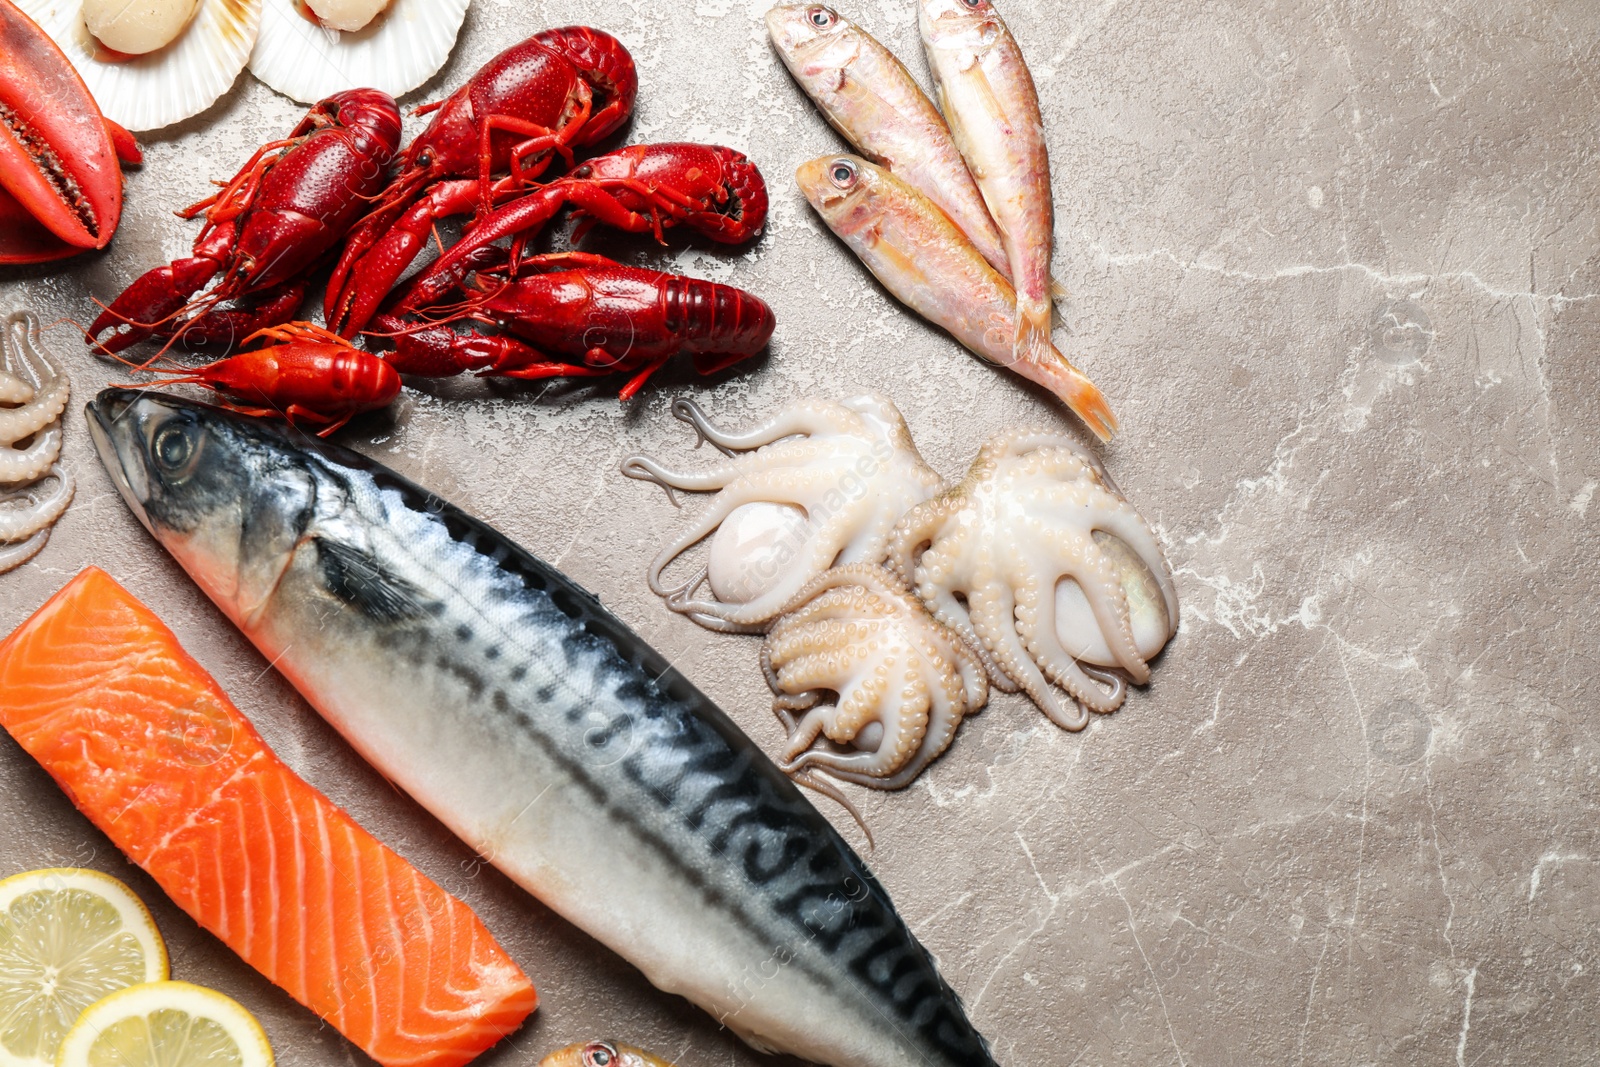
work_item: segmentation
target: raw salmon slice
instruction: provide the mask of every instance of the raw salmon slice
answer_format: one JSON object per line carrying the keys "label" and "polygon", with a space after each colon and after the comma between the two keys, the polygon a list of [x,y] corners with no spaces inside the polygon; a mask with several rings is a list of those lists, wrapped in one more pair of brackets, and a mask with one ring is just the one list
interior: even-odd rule
{"label": "raw salmon slice", "polygon": [[152,612],[103,572],[91,566],[69,583],[0,645],[0,724],[52,775],[80,810],[203,927],[386,1067],[460,1067],[518,1027],[538,1003],[533,986],[472,911],[378,841],[280,761],[216,683]]}

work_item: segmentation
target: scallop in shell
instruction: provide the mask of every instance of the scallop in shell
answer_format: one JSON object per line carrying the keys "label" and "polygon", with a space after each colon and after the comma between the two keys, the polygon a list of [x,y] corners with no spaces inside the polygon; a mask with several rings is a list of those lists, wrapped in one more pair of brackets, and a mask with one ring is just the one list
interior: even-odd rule
{"label": "scallop in shell", "polygon": [[202,112],[229,90],[249,59],[260,26],[262,0],[201,0],[193,19],[172,43],[142,56],[128,57],[108,52],[95,40],[85,24],[81,0],[17,0],[19,6],[56,42],[79,73],[106,117],[135,132],[162,128]]}
{"label": "scallop in shell", "polygon": [[272,89],[308,106],[337,91],[358,87],[373,87],[398,97],[420,86],[442,67],[454,45],[470,0],[394,0],[360,31],[339,31],[323,26],[304,13],[300,0],[263,0],[262,27],[249,65],[253,74]]}

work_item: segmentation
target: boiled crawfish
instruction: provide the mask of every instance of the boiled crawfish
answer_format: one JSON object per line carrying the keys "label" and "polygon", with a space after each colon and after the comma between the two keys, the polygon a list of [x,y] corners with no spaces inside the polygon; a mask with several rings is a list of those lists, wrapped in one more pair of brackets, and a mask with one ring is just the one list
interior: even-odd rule
{"label": "boiled crawfish", "polygon": [[[584,218],[576,237],[598,221],[629,232],[653,232],[661,240],[664,229],[681,226],[723,243],[738,244],[760,234],[769,208],[766,187],[758,168],[741,153],[729,148],[686,143],[629,146],[586,161],[570,173],[492,211],[476,223],[413,282],[404,303],[390,310],[404,312],[435,301],[457,285],[480,250],[505,237],[515,237],[517,251],[564,206],[574,206]],[[422,248],[438,219],[474,210],[479,200],[479,182],[472,179],[437,183],[404,214],[364,259],[352,318],[363,320]]]}
{"label": "boiled crawfish", "polygon": [[161,385],[198,384],[223,395],[225,408],[249,416],[282,418],[297,426],[319,426],[319,436],[328,436],[347,423],[354,415],[388,406],[403,387],[398,373],[384,360],[313,324],[295,322],[260,330],[243,341],[246,346],[258,340],[279,342],[243,352],[200,367],[176,369],[143,367],[162,377]]}
{"label": "boiled crawfish", "polygon": [[[316,103],[287,138],[262,146],[216,194],[178,213],[183,218],[205,215],[206,223],[193,245],[194,255],[147,272],[120,294],[90,326],[88,343],[114,353],[149,337],[177,338],[187,345],[230,344],[242,336],[292,320],[304,297],[308,274],[348,231],[387,184],[387,169],[399,146],[400,116],[392,97],[376,89],[350,89]],[[221,280],[197,297],[219,272]],[[231,301],[240,304],[230,310],[218,306]]]}
{"label": "boiled crawfish", "polygon": [[[630,116],[637,91],[637,75],[631,55],[615,37],[587,26],[545,30],[499,54],[445,100],[419,110],[419,114],[436,112],[428,127],[408,147],[397,178],[363,221],[353,230],[330,279],[325,302],[329,327],[346,337],[354,336],[367,322],[387,291],[364,284],[369,270],[381,271],[393,282],[403,268],[387,268],[377,247],[397,220],[437,181],[472,178],[480,212],[488,212],[496,197],[515,193],[540,176],[557,156],[570,163],[576,150],[593,145],[619,128]],[[496,184],[492,176],[503,171],[508,180]]]}
{"label": "boiled crawfish", "polygon": [[139,149],[129,133],[102,116],[99,107],[59,47],[30,19],[7,0],[0,0],[0,265],[46,262],[107,246],[117,228],[122,204],[122,178],[118,162],[139,163]]}
{"label": "boiled crawfish", "polygon": [[[693,355],[696,372],[711,374],[762,351],[776,326],[771,308],[755,296],[733,286],[621,264],[590,253],[568,252],[529,257],[512,266],[510,251],[490,246],[473,254],[474,277],[461,287],[464,298],[456,304],[418,308],[424,321],[414,323],[398,316],[379,316],[373,336],[392,336],[396,349],[389,361],[402,373],[442,377],[467,371],[526,380],[630,374],[619,395],[626,401],[671,357],[681,352]],[[447,323],[474,322],[499,327],[504,333],[455,332]]]}

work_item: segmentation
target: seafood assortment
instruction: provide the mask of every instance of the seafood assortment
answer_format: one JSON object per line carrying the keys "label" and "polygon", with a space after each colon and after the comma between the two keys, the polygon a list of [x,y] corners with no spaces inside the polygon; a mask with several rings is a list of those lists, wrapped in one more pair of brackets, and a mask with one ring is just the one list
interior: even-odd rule
{"label": "seafood assortment", "polygon": [[[1149,680],[1149,662],[1177,631],[1178,601],[1170,567],[1154,534],[1101,467],[1064,432],[1038,429],[1006,431],[985,443],[962,482],[912,509],[894,530],[888,561],[935,615],[983,656],[995,682],[1016,684],[1057,724],[1073,731],[1087,725],[1087,711],[1111,712],[1125,700],[1126,687],[1119,670],[1139,685]],[[1077,705],[1064,708],[1051,686],[1065,688]]]}
{"label": "seafood assortment", "polygon": [[[718,492],[711,504],[658,554],[646,573],[651,590],[704,627],[725,632],[766,632],[761,662],[789,737],[780,766],[798,776],[814,769],[855,784],[892,789],[905,786],[948,747],[963,716],[984,706],[990,682],[1008,693],[1021,688],[1057,724],[1076,731],[1088,723],[1085,708],[1109,713],[1126,699],[1126,679],[1147,683],[1150,662],[1176,631],[1179,609],[1171,572],[1157,539],[1097,461],[1063,433],[1030,429],[1003,433],[984,445],[963,482],[949,487],[922,459],[899,410],[886,398],[869,394],[843,401],[801,400],[744,435],[718,431],[695,404],[679,400],[673,411],[730,458],[719,467],[696,474],[675,472],[642,455],[624,460],[622,473],[673,490]],[[706,564],[684,584],[672,587],[663,574],[681,555],[709,537]],[[1069,712],[1055,696],[1051,684],[1064,687],[1078,703]]]}
{"label": "seafood assortment", "polygon": [[[916,450],[902,414],[886,396],[864,393],[839,402],[816,398],[799,401],[760,425],[739,433],[720,430],[692,401],[675,401],[672,412],[725,454],[725,462],[703,472],[676,472],[645,456],[631,456],[622,465],[623,474],[660,485],[671,495],[674,490],[718,493],[709,506],[655,558],[648,571],[649,586],[676,611],[709,628],[731,632],[756,632],[774,620],[807,584],[834,565],[880,562],[886,555],[891,531],[901,515],[940,490],[944,482]],[[684,585],[670,588],[663,573],[679,556],[710,537],[706,565]],[[696,598],[701,586],[709,586],[710,598]]]}
{"label": "seafood assortment", "polygon": [[[199,924],[385,1067],[460,1067],[515,1029],[537,1004],[533,986],[473,913],[377,840],[281,762],[213,680],[153,613],[102,571],[91,567],[82,572],[0,645],[0,725],[63,786],[75,805]],[[139,442],[158,464],[145,477],[166,475],[199,459],[200,442],[171,427]],[[275,576],[261,570],[231,576],[241,601],[263,596]],[[245,544],[271,543],[283,517],[262,512]]]}
{"label": "seafood assortment", "polygon": [[[399,173],[350,234],[329,281],[325,299],[328,328],[350,338],[363,328],[403,266],[386,269],[388,231],[440,181],[475,178],[479,209],[489,209],[498,190],[503,195],[537,178],[558,159],[571,160],[575,150],[593,145],[621,127],[631,114],[638,85],[634,62],[623,44],[609,34],[587,27],[567,27],[542,31],[496,55],[448,98],[420,110],[434,115],[427,128],[410,143],[401,160]],[[496,191],[490,177],[502,171],[513,180]]]}
{"label": "seafood assortment", "polygon": [[303,302],[308,276],[359,219],[386,184],[386,168],[398,149],[401,119],[392,97],[372,89],[340,91],[315,105],[285,139],[261,147],[216,194],[179,212],[185,219],[203,215],[206,221],[195,241],[192,256],[146,272],[111,302],[89,327],[88,342],[111,354],[153,336],[195,346],[230,343],[291,320]]}
{"label": "seafood assortment", "polygon": [[[761,652],[762,668],[775,695],[774,709],[790,733],[781,766],[792,774],[816,768],[844,781],[882,789],[901,789],[948,748],[963,717],[982,708],[988,697],[988,678],[983,664],[962,638],[933,618],[893,575],[878,565],[856,564],[829,569],[805,587],[769,631]],[[812,748],[820,736],[846,751]]]}
{"label": "seafood assortment", "polygon": [[[442,299],[478,263],[494,242],[510,237],[517,252],[564,206],[575,206],[584,220],[581,232],[600,222],[632,233],[652,232],[661,240],[664,229],[682,226],[722,243],[740,244],[760,234],[769,208],[766,187],[758,169],[741,153],[719,146],[678,143],[632,146],[588,160],[564,176],[510,202],[473,223],[469,231],[410,282],[391,313],[410,312]],[[438,220],[480,207],[481,185],[475,178],[437,183],[407,211],[362,260],[362,292],[350,304],[352,319],[365,323],[376,300],[391,287],[429,239]],[[510,176],[491,185],[491,198],[500,200],[500,191],[515,187]]]}
{"label": "seafood assortment", "polygon": [[[775,762],[657,652],[571,579],[481,522],[374,461],[321,440],[400,395],[403,377],[615,378],[626,401],[677,355],[707,376],[760,354],[777,328],[772,307],[737,286],[619,262],[578,247],[597,225],[666,243],[670,231],[735,247],[763,233],[769,194],[755,161],[724,146],[668,141],[600,150],[632,117],[640,78],[626,46],[591,26],[549,28],[505,49],[442,99],[413,111],[432,118],[404,149],[397,100],[442,69],[470,0],[0,0],[0,265],[44,263],[107,247],[122,216],[122,164],[141,161],[132,135],[204,112],[244,67],[310,110],[180,218],[202,221],[189,253],[136,277],[82,332],[92,350],[151,376],[144,389],[109,388],[87,406],[89,435],[130,511],[257,649],[373,767],[544,904],[759,1049],[834,1067],[994,1067],[988,1043],[863,861],[796,788],[802,784],[851,805],[827,780],[901,790],[944,753],[993,688],[1023,692],[1064,729],[1119,707],[1178,629],[1178,595],[1159,541],[1097,460],[1059,429],[1008,430],[985,443],[962,481],[951,485],[921,457],[902,412],[881,393],[797,400],[747,430],[720,428],[690,399],[671,408],[721,459],[689,472],[634,454],[620,471],[667,491],[713,495],[648,566],[648,585],[673,610],[716,632],[763,634],[759,660],[787,737]],[[89,566],[0,644],[0,723],[76,806],[204,928],[384,1067],[463,1067],[520,1025],[538,1004],[531,982],[470,909],[377,840],[280,760],[161,620],[104,572]],[[766,13],[769,35],[788,71],[855,150],[802,164],[795,177],[811,207],[893,295],[979,356],[1050,390],[1103,441],[1118,430],[1106,396],[1051,343],[1053,209],[1039,101],[1019,48],[989,0],[916,0],[939,107],[888,49],[828,5],[787,3]],[[0,882],[0,935],[40,914],[64,877],[98,917],[98,971],[51,962],[72,931],[37,936],[28,967],[0,974],[0,1001],[29,1004],[0,1020],[0,1061],[27,1067],[273,1067],[271,1046],[250,1013],[221,994],[169,980],[164,945],[138,898],[95,871],[42,871]],[[0,383],[0,574],[37,554],[74,493],[59,457],[69,383],[41,346],[36,317],[7,315]],[[550,1053],[540,1067],[672,1067],[635,1046],[595,1039]],[[575,221],[567,249],[551,251],[546,232],[563,211]],[[167,385],[209,389],[221,407],[162,393]],[[324,271],[323,327],[302,320]],[[170,348],[214,350],[207,363],[180,362]],[[149,340],[162,348],[142,363],[124,353]]]}
{"label": "seafood assortment", "polygon": [[1103,441],[1117,431],[1117,421],[1101,391],[1045,339],[1043,347],[1018,354],[1011,343],[1018,303],[1011,285],[988,264],[945,213],[895,175],[857,156],[828,156],[807,162],[796,173],[802,192],[834,233],[841,237],[889,291],[928,320],[944,328],[972,352],[1046,388],[1059,397]]}
{"label": "seafood assortment", "polygon": [[106,118],[63,52],[27,14],[7,0],[0,0],[0,265],[46,262],[105,247],[112,239],[121,218],[123,185],[120,163],[139,163],[140,151],[128,132]]}
{"label": "seafood assortment", "polygon": [[351,86],[367,86],[399,97],[421,86],[442,68],[456,42],[470,0],[316,0],[302,5],[301,0],[261,0],[260,31],[248,61],[251,74],[274,90],[307,105]]}
{"label": "seafood assortment", "polygon": [[1017,363],[1049,363],[1053,297],[1050,264],[1053,242],[1053,198],[1042,116],[1034,82],[1017,44],[990,0],[918,0],[919,27],[943,113],[997,226],[1005,248],[1016,295],[1014,352]]}
{"label": "seafood assortment", "polygon": [[14,312],[0,319],[0,338],[5,360],[0,370],[0,574],[15,568],[37,555],[47,543],[53,525],[65,511],[74,496],[75,483],[71,474],[59,461],[63,436],[62,417],[71,391],[67,376],[49,359],[40,342],[38,319],[29,312]]}
{"label": "seafood assortment", "polygon": [[[109,119],[133,131],[153,131],[201,114],[228,92],[249,59],[261,22],[262,0],[155,0],[134,4],[106,3],[102,0],[16,0],[20,6],[60,48]],[[145,50],[140,55],[126,54],[111,41]],[[90,33],[97,28],[111,35],[112,40],[98,40]]]}
{"label": "seafood assortment", "polygon": [[954,994],[859,857],[732,720],[584,589],[484,524],[365,457],[263,422],[167,396],[108,390],[90,404],[90,422],[101,457],[128,506],[216,604],[363,756],[505,874],[640,969],[658,988],[689,998],[755,1047],[838,1067],[981,1067],[995,1062]]}

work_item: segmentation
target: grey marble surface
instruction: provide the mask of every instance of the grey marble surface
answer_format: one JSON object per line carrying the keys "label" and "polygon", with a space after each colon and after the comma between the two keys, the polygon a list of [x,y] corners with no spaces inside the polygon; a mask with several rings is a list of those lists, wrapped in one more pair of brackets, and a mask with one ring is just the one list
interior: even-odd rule
{"label": "grey marble surface", "polygon": [[[1040,81],[1059,214],[1055,268],[1076,295],[1064,348],[1106,390],[1125,428],[1105,462],[1167,543],[1184,602],[1183,626],[1144,690],[1078,735],[1061,732],[1021,698],[997,696],[924,779],[899,795],[855,794],[878,836],[871,862],[1007,1064],[1575,1064],[1595,1062],[1600,878],[1594,683],[1600,476],[1597,70],[1600,9],[1593,4],[1007,0],[1004,9]],[[342,438],[464,505],[571,573],[668,654],[772,752],[779,741],[751,639],[711,635],[670,614],[644,589],[644,565],[682,518],[654,488],[619,477],[618,461],[635,450],[684,461],[692,437],[667,412],[671,397],[692,395],[721,421],[752,421],[797,394],[883,389],[901,405],[929,462],[958,476],[987,435],[1023,420],[1061,424],[1059,411],[897,307],[811,215],[788,176],[799,162],[839,145],[768,50],[758,0],[631,0],[613,5],[477,0],[451,64],[409,103],[436,99],[499,49],[541,27],[585,20],[615,32],[635,51],[643,83],[630,140],[718,140],[749,152],[774,192],[768,234],[742,253],[602,240],[628,257],[746,286],[772,302],[781,323],[769,355],[709,384],[674,371],[625,408],[597,389],[514,390],[465,384],[406,391],[392,416],[359,421]],[[604,1034],[650,1046],[690,1067],[763,1061],[483,865],[355,757],[222,618],[126,513],[91,453],[78,403],[125,372],[91,360],[66,324],[49,333],[77,388],[66,455],[80,482],[78,500],[37,562],[0,579],[0,633],[11,629],[84,564],[102,565],[163,615],[293,767],[481,914],[541,989],[535,1020],[483,1062],[527,1065],[558,1044]],[[147,266],[184,252],[195,230],[170,215],[295,121],[300,109],[246,78],[206,115],[146,142],[147,164],[129,177],[126,221],[110,253],[63,269],[0,273],[0,305],[80,320]],[[194,926],[98,835],[17,746],[0,739],[0,871],[89,864],[130,879],[172,943],[174,976],[218,986],[260,1014],[285,1065],[360,1062],[361,1055]],[[850,13],[923,72],[909,0],[869,0]]]}

